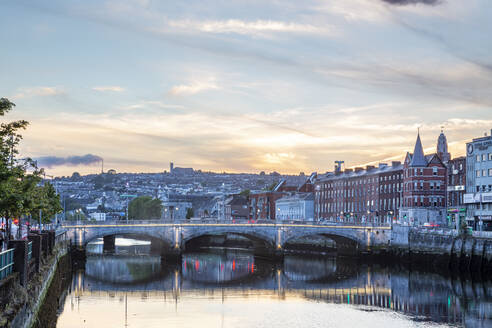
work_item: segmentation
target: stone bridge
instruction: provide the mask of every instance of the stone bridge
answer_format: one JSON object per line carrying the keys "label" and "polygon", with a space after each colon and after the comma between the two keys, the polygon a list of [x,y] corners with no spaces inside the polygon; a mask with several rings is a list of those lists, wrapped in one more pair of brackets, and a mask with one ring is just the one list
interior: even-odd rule
{"label": "stone bridge", "polygon": [[63,228],[67,229],[67,235],[75,246],[82,247],[94,240],[102,237],[107,241],[114,242],[114,235],[137,235],[147,238],[164,250],[163,254],[179,254],[186,249],[186,244],[194,239],[210,235],[240,235],[253,241],[255,248],[266,254],[275,255],[282,255],[285,244],[296,239],[314,236],[323,236],[336,242],[337,250],[340,254],[349,255],[358,255],[364,253],[372,253],[388,248],[391,240],[391,226],[356,225],[299,223],[294,224],[282,223],[243,223],[217,222],[190,222],[134,221],[129,223],[118,221],[113,222],[64,224]]}

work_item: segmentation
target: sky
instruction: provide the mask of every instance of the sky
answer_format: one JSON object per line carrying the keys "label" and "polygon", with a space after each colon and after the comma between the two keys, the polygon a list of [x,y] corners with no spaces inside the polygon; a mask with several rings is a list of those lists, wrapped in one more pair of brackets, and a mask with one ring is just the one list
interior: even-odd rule
{"label": "sky", "polygon": [[85,174],[101,172],[99,158],[104,158],[104,168],[125,172],[161,172],[168,169],[171,161],[177,166],[220,172],[277,172],[291,174],[330,171],[335,160],[344,160],[347,167],[402,159],[407,151],[412,151],[419,127],[425,152],[434,152],[440,131],[443,126],[453,156],[465,155],[465,142],[489,132],[492,127],[492,2],[488,0],[314,0],[297,1],[238,0],[162,1],[143,0],[33,1],[1,1],[0,40],[0,97],[8,97],[17,107],[1,120],[27,119],[30,123],[20,148],[22,156],[36,158],[51,175],[68,175],[75,171]]}

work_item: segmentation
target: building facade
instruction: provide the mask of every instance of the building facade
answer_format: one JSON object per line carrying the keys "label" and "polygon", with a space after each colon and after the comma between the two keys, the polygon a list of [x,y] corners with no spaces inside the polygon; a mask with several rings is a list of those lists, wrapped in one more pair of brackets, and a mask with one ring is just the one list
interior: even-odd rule
{"label": "building facade", "polygon": [[392,162],[391,166],[381,162],[378,167],[370,166],[363,168],[347,169],[319,177],[315,184],[315,220],[362,222],[389,222],[398,215],[400,205],[403,167],[400,162]]}
{"label": "building facade", "polygon": [[176,200],[174,201],[168,200],[166,201],[162,201],[162,219],[174,221],[178,220],[182,220],[186,219],[186,217],[188,210],[194,208],[191,202]]}
{"label": "building facade", "polygon": [[464,197],[464,201],[467,206],[467,220],[468,224],[477,230],[492,230],[492,136],[484,136],[486,137],[476,138],[467,144],[466,169],[466,193]]}
{"label": "building facade", "polygon": [[233,220],[248,219],[249,213],[249,207],[248,200],[246,196],[238,195],[231,195],[225,202],[225,220]]}
{"label": "building facade", "polygon": [[459,229],[461,222],[466,219],[466,205],[464,202],[464,198],[466,186],[466,157],[464,156],[463,156],[449,160],[447,164],[447,176],[448,180],[447,185],[447,215],[449,226],[453,226],[457,229]]}
{"label": "building facade", "polygon": [[271,191],[266,191],[264,192],[254,193],[250,194],[249,199],[249,209],[250,213],[249,215],[250,219],[255,220],[276,220],[275,202],[279,199],[288,194],[287,192]]}
{"label": "building facade", "polygon": [[278,199],[291,194],[300,192],[305,193],[313,193],[315,181],[317,177],[317,173],[312,173],[309,177],[299,185],[288,185],[286,181],[282,180],[277,183],[271,191],[266,191],[251,193],[249,196],[249,212],[250,210],[249,218],[253,220],[276,220],[276,203]]}
{"label": "building facade", "polygon": [[412,225],[438,224],[447,226],[446,215],[447,172],[446,166],[442,161],[437,153],[425,156],[419,135],[418,134],[413,154],[407,153],[404,164],[403,173],[403,192],[402,205],[400,209],[400,221]]}
{"label": "building facade", "polygon": [[282,197],[276,201],[276,220],[287,221],[314,221],[314,197],[313,193],[298,193],[296,194]]}

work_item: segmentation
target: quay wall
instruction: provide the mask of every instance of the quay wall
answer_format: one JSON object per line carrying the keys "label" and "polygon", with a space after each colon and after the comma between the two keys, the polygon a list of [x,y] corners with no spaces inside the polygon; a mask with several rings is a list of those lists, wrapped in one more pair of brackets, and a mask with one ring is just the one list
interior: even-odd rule
{"label": "quay wall", "polygon": [[40,316],[46,317],[46,304],[54,285],[59,284],[60,280],[58,276],[61,271],[70,271],[70,256],[68,252],[69,241],[63,231],[56,231],[44,231],[30,233],[28,239],[9,242],[9,246],[14,250],[13,264],[14,272],[0,281],[0,328],[21,327],[34,327]]}
{"label": "quay wall", "polygon": [[492,234],[482,233],[465,234],[451,229],[433,229],[417,227],[401,226],[394,225],[392,232],[390,253],[400,258],[407,262],[433,266],[446,266],[463,270],[481,270],[492,271]]}

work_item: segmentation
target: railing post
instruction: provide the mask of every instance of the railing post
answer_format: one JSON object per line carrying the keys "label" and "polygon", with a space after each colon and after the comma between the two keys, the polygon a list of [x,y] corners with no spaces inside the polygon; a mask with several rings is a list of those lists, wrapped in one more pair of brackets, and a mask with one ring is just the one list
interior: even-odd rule
{"label": "railing post", "polygon": [[28,240],[32,242],[32,255],[35,259],[35,266],[36,272],[39,272],[40,267],[40,263],[42,251],[42,236],[38,234],[34,234],[30,233],[28,236]]}
{"label": "railing post", "polygon": [[27,285],[29,269],[28,262],[28,240],[11,240],[8,244],[8,248],[14,248],[14,271],[19,272],[20,276],[20,283],[23,287]]}

